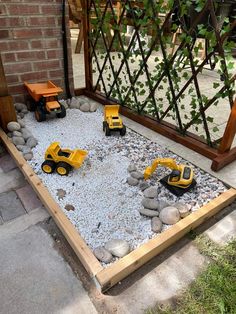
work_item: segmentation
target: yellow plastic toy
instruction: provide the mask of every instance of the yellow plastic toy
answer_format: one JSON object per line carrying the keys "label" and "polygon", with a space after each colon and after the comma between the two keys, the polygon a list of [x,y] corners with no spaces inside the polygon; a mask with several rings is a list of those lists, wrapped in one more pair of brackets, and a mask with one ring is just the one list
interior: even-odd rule
{"label": "yellow plastic toy", "polygon": [[82,164],[88,153],[87,151],[78,149],[74,150],[66,149],[61,149],[59,143],[60,142],[53,142],[47,149],[45,155],[45,160],[42,164],[41,168],[45,173],[50,174],[54,172],[56,169],[56,171],[59,175],[63,176],[68,174],[72,168],[79,168]]}
{"label": "yellow plastic toy", "polygon": [[147,167],[144,172],[144,179],[146,180],[149,178],[159,165],[167,167],[171,169],[172,169],[172,171],[169,175],[159,181],[164,185],[173,193],[178,196],[182,195],[184,192],[184,190],[189,191],[189,189],[196,185],[196,183],[193,177],[194,177],[193,169],[190,167],[186,165],[181,164],[177,165],[174,159],[170,158],[160,158],[154,160],[151,166]]}
{"label": "yellow plastic toy", "polygon": [[50,81],[46,81],[48,82],[30,84],[24,81],[24,84],[26,88],[32,99],[27,104],[29,110],[35,112],[35,117],[38,122],[46,121],[46,114],[49,114],[51,112],[55,112],[58,118],[64,118],[66,115],[66,110],[63,105],[59,103],[58,98],[58,93],[61,93],[63,90],[55,85]]}
{"label": "yellow plastic toy", "polygon": [[121,136],[124,136],[126,133],[126,128],[122,121],[122,120],[119,116],[119,105],[106,105],[104,109],[104,113],[103,130],[104,131],[106,136],[110,136],[111,135],[111,131],[119,131]]}

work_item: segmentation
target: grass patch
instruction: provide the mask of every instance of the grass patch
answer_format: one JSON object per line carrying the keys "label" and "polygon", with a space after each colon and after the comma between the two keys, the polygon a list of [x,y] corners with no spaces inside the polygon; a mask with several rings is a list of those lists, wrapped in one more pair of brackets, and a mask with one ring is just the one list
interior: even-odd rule
{"label": "grass patch", "polygon": [[222,247],[216,245],[204,236],[196,237],[195,241],[201,253],[208,257],[210,262],[206,269],[199,275],[191,286],[183,292],[181,296],[176,301],[174,308],[168,307],[163,308],[157,307],[146,312],[148,314],[206,314],[236,314],[236,239],[234,240],[226,246]]}

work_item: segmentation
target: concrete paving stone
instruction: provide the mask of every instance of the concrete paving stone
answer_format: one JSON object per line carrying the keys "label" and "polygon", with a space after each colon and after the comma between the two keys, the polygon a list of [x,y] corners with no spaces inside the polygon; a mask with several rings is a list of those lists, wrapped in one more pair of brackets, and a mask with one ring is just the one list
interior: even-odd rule
{"label": "concrete paving stone", "polygon": [[16,192],[24,207],[27,212],[29,212],[35,209],[43,206],[41,202],[38,198],[31,186],[28,183],[27,185],[21,188],[16,190]]}
{"label": "concrete paving stone", "polygon": [[12,170],[7,173],[1,173],[0,178],[0,193],[2,193],[15,189],[19,188],[25,185],[26,183],[25,179],[21,172],[18,168]]}
{"label": "concrete paving stone", "polygon": [[2,170],[6,173],[13,169],[14,169],[18,166],[16,164],[9,154],[7,154],[1,157],[0,158],[0,168],[2,168]]}
{"label": "concrete paving stone", "polygon": [[14,219],[22,215],[26,214],[26,212],[19,199],[14,191],[10,191],[10,192],[0,194],[0,211],[4,222]]}
{"label": "concrete paving stone", "polygon": [[220,245],[224,245],[231,240],[236,237],[236,203],[234,203],[230,206],[234,206],[235,210],[216,223],[211,227],[207,230],[206,229],[205,233],[211,240]]}
{"label": "concrete paving stone", "polygon": [[0,235],[0,251],[5,253],[0,255],[0,263],[1,267],[0,278],[0,296],[1,302],[0,313],[19,314],[19,313],[52,314],[76,314],[80,313],[93,314],[98,313],[90,300],[80,281],[75,276],[69,266],[54,248],[54,244],[51,237],[40,226],[33,226],[26,230],[13,235],[10,235],[2,239]]}

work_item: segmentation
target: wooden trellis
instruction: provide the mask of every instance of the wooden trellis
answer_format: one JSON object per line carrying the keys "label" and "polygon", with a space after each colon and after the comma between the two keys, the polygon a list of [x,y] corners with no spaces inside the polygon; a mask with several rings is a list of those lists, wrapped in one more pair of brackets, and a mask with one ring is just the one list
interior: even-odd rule
{"label": "wooden trellis", "polygon": [[[225,53],[225,49],[229,37],[236,28],[236,21],[232,18],[227,26],[218,19],[222,13],[219,1],[207,0],[201,10],[195,10],[193,6],[185,7],[185,14],[181,14],[179,9],[186,1],[176,0],[172,6],[168,6],[168,1],[112,1],[91,0],[82,2],[84,19],[86,89],[82,93],[103,103],[121,103],[123,114],[156,131],[181,143],[213,160],[212,169],[216,171],[236,159],[236,148],[232,148],[235,131],[236,118],[234,97],[236,73],[229,73]],[[227,98],[231,112],[225,133],[222,138],[213,139],[209,126],[211,118],[207,117],[207,110],[219,101],[219,107],[223,98]],[[219,65],[221,69],[221,85],[214,96],[207,99],[201,90],[199,82],[199,76],[206,65],[210,64],[212,70],[216,65],[214,60],[220,60]],[[199,36],[204,37],[202,27],[203,23],[207,24],[206,31],[206,52],[203,59],[196,63],[195,54],[196,50],[195,46],[196,40]],[[183,121],[182,104],[181,100],[190,89],[193,90],[195,100],[189,104],[194,108],[187,122]],[[162,54],[160,71],[154,77],[149,68],[148,63],[152,54],[157,51]],[[174,32],[181,30],[180,43],[173,54],[169,53],[166,38],[171,38]],[[163,81],[166,82],[169,105],[163,109],[160,100],[155,96],[163,87]],[[176,84],[179,75],[177,71],[180,67],[184,68],[189,67],[190,74],[183,84]],[[137,91],[141,76],[145,76],[146,80],[145,93],[141,102]],[[131,24],[133,28],[133,34],[128,45],[124,41],[124,28]],[[139,66],[136,71],[132,71],[132,57],[135,53],[134,45],[138,46]],[[152,38],[148,50],[144,48],[142,34],[145,30]],[[203,129],[205,139],[189,131],[193,127],[198,128],[199,123]],[[121,55],[119,66],[115,64],[113,54],[115,50]],[[232,0],[224,1],[228,6],[228,11],[236,6]],[[122,76],[125,71],[127,79],[125,90],[122,86]],[[175,123],[171,123],[165,119],[169,116],[174,116]],[[107,67],[109,70],[110,82],[107,82]],[[97,71],[97,76],[94,80],[94,67]],[[81,94],[81,90],[77,90],[75,94]],[[170,36],[165,36],[169,29]],[[151,107],[151,115],[147,109]],[[102,56],[102,62],[98,55]]]}

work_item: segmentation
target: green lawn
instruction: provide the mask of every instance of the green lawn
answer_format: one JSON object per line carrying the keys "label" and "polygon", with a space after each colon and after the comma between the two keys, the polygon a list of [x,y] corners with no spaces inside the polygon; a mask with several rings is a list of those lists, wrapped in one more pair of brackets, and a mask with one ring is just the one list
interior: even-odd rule
{"label": "green lawn", "polygon": [[204,237],[198,237],[194,242],[196,243],[201,253],[208,257],[210,262],[206,269],[201,273],[190,287],[182,293],[182,294],[176,301],[175,308],[162,308],[157,306],[155,309],[148,310],[147,314],[213,314],[236,314],[236,239],[224,247],[220,247],[214,244],[209,240]]}

